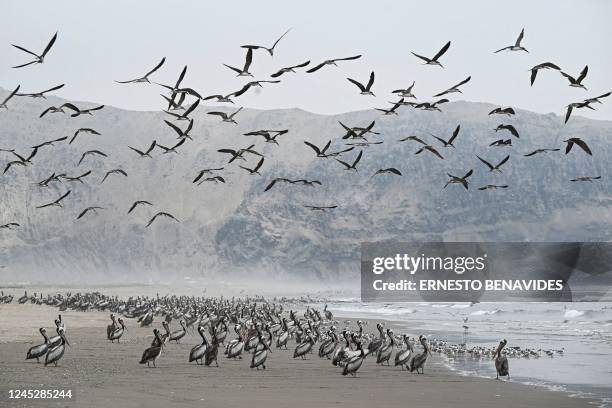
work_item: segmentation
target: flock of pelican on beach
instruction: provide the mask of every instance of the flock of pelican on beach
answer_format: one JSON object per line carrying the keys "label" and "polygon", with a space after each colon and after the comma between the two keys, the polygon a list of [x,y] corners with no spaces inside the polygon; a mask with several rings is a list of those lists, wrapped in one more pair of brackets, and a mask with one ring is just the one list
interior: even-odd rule
{"label": "flock of pelican on beach", "polygon": [[[510,379],[508,358],[538,358],[544,353],[550,357],[563,354],[563,350],[547,350],[512,347],[506,351],[507,340],[502,339],[496,348],[477,346],[469,347],[465,344],[452,344],[435,338],[430,340],[424,334],[412,339],[406,334],[397,335],[383,323],[377,323],[374,333],[366,331],[367,322],[336,319],[325,303],[322,310],[308,305],[302,315],[284,306],[308,303],[306,299],[275,299],[271,302],[263,298],[229,299],[186,296],[140,296],[122,300],[117,297],[103,295],[98,292],[48,295],[44,298],[42,293],[30,295],[26,292],[16,302],[20,304],[35,304],[56,307],[61,311],[54,323],[56,335],[50,338],[45,327],[39,330],[45,342],[28,349],[26,359],[44,359],[44,364],[57,366],[68,344],[66,324],[61,314],[67,310],[84,312],[91,311],[110,312],[111,323],[106,327],[106,334],[100,327],[100,338],[117,344],[117,349],[128,332],[125,319],[142,327],[154,327],[152,343],[143,352],[139,362],[156,368],[166,349],[185,340],[188,332],[198,332],[202,342],[194,345],[185,357],[186,362],[207,366],[219,366],[220,350],[226,359],[249,360],[251,369],[265,369],[268,356],[273,350],[286,355],[285,350],[293,349],[292,359],[309,359],[312,354],[327,360],[344,375],[355,376],[367,358],[380,365],[399,367],[404,371],[423,374],[428,357],[434,352],[449,358],[468,358],[493,360],[498,378],[504,376]],[[0,293],[0,303],[13,303],[14,295]],[[171,325],[178,327],[172,331]]]}
{"label": "flock of pelican on beach", "polygon": [[[129,148],[137,157],[155,161],[154,153],[177,154],[190,145],[199,143],[196,135],[192,133],[198,106],[207,102],[234,104],[239,97],[252,89],[278,85],[286,75],[303,73],[314,77],[318,71],[343,64],[362,58],[361,54],[332,58],[312,65],[310,60],[300,61],[270,73],[268,79],[251,80],[240,85],[236,91],[205,95],[184,83],[188,71],[185,65],[174,84],[155,83],[154,74],[164,66],[166,58],[162,58],[143,75],[132,79],[116,81],[117,86],[133,86],[137,84],[161,87],[166,118],[160,125],[177,138],[165,142],[153,140],[145,146],[117,146],[117,148]],[[381,135],[376,129],[376,121],[364,124],[338,124],[343,134],[339,139],[343,146],[332,149],[333,138],[322,147],[303,139],[305,152],[310,151],[319,158],[348,171],[357,172],[366,147],[383,144],[384,140],[371,140]],[[225,183],[227,176],[221,172],[233,163],[242,163],[239,168],[251,175],[265,176],[266,162],[270,159],[262,154],[253,142],[245,146],[230,146],[218,150],[219,157],[227,159],[227,163],[200,169],[193,176],[193,183]],[[92,178],[92,170],[82,170],[82,165],[109,157],[112,153],[93,148],[79,154],[74,175],[58,169],[49,169],[49,176],[35,183],[42,189],[55,184],[66,186],[60,193],[37,205],[37,209],[61,207],[69,200],[72,189]],[[63,135],[44,140],[25,151],[3,146],[0,150],[1,155],[9,158],[3,169],[3,177],[9,177],[20,168],[33,164],[41,153],[59,143],[78,145],[81,139],[101,137],[101,132],[89,127],[80,127],[69,136]],[[375,109],[385,116],[398,115],[398,110],[405,107],[439,113],[451,94],[461,94],[472,78],[468,75],[464,79],[434,95],[431,101],[416,101],[414,80],[409,86],[392,90],[390,94],[400,98],[389,106]],[[520,132],[513,123],[503,122],[494,129],[495,133],[502,132],[505,136],[490,143],[491,157],[474,157],[484,170],[490,173],[500,173],[511,157],[507,154],[495,159],[496,151],[520,142]],[[461,140],[461,123],[447,138],[431,135],[431,140],[422,135],[407,135],[398,141],[414,143],[416,147],[415,155],[428,155],[443,160]],[[242,45],[239,49],[244,51],[244,63],[237,66],[222,64],[239,78],[253,78],[252,70],[255,57],[274,56],[281,41],[291,32],[289,28],[269,46],[257,45]],[[551,62],[543,62],[530,68],[529,82],[533,87],[539,72],[554,71],[577,92],[586,92],[588,65],[576,75]],[[36,120],[44,120],[51,115],[65,115],[66,119],[104,114],[104,105],[85,107],[67,101],[59,106],[50,106],[42,111]],[[53,57],[53,48],[58,38],[57,31],[41,51],[34,51],[19,44],[12,44],[25,59],[12,67],[16,69],[33,69]],[[145,227],[164,219],[179,222],[179,218],[166,209],[156,207],[152,199],[144,197],[135,197],[133,204],[125,210],[130,213],[144,207],[154,208]],[[9,111],[14,98],[44,98],[51,93],[61,89],[67,84],[59,84],[40,91],[23,92],[21,85],[16,86],[0,103],[0,107]],[[269,179],[263,192],[285,185],[316,187],[323,183],[315,178],[286,176]],[[606,92],[596,96],[585,97],[579,96],[566,106],[564,122],[568,122],[576,109],[592,109],[612,93]],[[277,145],[290,133],[290,129],[254,129],[243,134],[248,138],[259,138],[265,143]],[[436,53],[412,52],[414,57],[433,69],[446,68],[442,63],[452,44],[449,40]],[[372,70],[364,81],[347,77],[347,86],[354,86],[362,98],[374,96],[376,75]],[[578,150],[588,155],[594,154],[586,141],[575,135],[564,140],[566,154]],[[459,185],[469,190],[469,179],[474,173],[474,167],[457,174],[447,173],[445,188],[451,185]],[[230,111],[214,109],[206,112],[231,126],[240,120],[241,107]],[[527,53],[524,28],[513,43],[494,51],[496,53]],[[102,202],[92,204],[75,212],[75,219],[82,220],[106,208]],[[517,113],[514,108],[501,106],[491,110],[487,115],[511,120]],[[100,177],[100,186],[110,177],[128,179],[128,173],[120,167],[107,169]],[[384,167],[375,171],[372,177],[402,177],[402,171],[396,167]],[[304,208],[324,212],[340,207],[339,203],[304,203]],[[561,150],[560,146],[545,146],[523,154],[527,158]],[[577,174],[570,182],[592,182],[602,177],[595,174]],[[482,191],[510,188],[508,184],[490,183],[477,188]],[[20,226],[20,220],[3,220],[0,229],[14,229]]]}

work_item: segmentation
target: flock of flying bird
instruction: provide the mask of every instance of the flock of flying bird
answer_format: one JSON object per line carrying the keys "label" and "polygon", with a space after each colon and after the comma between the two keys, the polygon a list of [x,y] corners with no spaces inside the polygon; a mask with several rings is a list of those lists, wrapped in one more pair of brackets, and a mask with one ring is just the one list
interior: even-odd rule
{"label": "flock of flying bird", "polygon": [[[56,307],[61,311],[109,311],[111,322],[106,329],[106,340],[119,343],[128,330],[123,319],[131,319],[133,324],[148,327],[154,326],[157,318],[163,330],[154,327],[152,344],[145,349],[139,362],[153,367],[171,342],[180,343],[190,331],[197,332],[203,341],[191,348],[186,361],[208,366],[213,363],[219,367],[218,356],[220,348],[225,358],[237,360],[250,353],[250,369],[266,369],[266,361],[273,348],[279,350],[288,350],[290,340],[294,341],[293,359],[305,359],[313,353],[342,369],[341,374],[355,376],[367,358],[375,360],[377,364],[390,366],[391,362],[402,370],[423,374],[428,357],[433,351],[451,358],[462,356],[493,359],[498,376],[509,376],[508,356],[519,358],[539,357],[539,352],[514,346],[508,355],[502,351],[508,342],[504,338],[495,349],[481,347],[467,348],[465,344],[457,345],[420,335],[417,340],[405,334],[397,337],[392,329],[385,329],[384,324],[378,323],[374,334],[366,331],[367,322],[345,320],[341,322],[336,320],[326,304],[322,310],[308,306],[302,316],[290,309],[291,301],[271,302],[263,298],[229,299],[181,296],[131,297],[126,300],[100,294],[99,292],[49,295],[43,297],[42,293],[30,295],[26,292],[16,301],[20,304],[31,303]],[[45,328],[38,329],[45,341],[28,349],[25,360],[45,358],[45,365],[58,364],[64,353],[67,343],[65,322],[60,314],[54,322],[57,335],[49,338]],[[0,293],[0,303],[12,303],[13,296]],[[178,320],[178,329],[170,330],[170,323]],[[346,325],[341,331],[336,326],[342,323]],[[421,352],[415,347],[418,340]],[[230,339],[233,330],[235,337]]]}
{"label": "flock of flying bird", "polygon": [[[146,83],[159,85],[169,93],[162,96],[167,104],[165,111],[169,118],[163,122],[178,136],[174,144],[166,146],[153,140],[149,146],[142,148],[127,146],[141,158],[151,158],[154,151],[160,151],[164,154],[175,153],[190,140],[194,122],[193,113],[202,100],[234,104],[234,99],[248,92],[251,88],[280,83],[279,77],[310,66],[310,60],[282,68],[270,75],[271,80],[252,80],[235,92],[203,96],[192,88],[182,85],[187,71],[186,65],[173,85],[153,82],[150,77],[164,65],[166,58],[162,58],[156,66],[141,77],[116,82],[120,84]],[[360,150],[354,158],[345,158],[345,154],[359,147],[364,148],[384,141],[368,141],[367,136],[380,134],[374,130],[375,120],[365,127],[351,126],[340,123],[345,133],[342,137],[348,147],[331,152],[331,140],[321,147],[306,140],[304,144],[312,150],[317,158],[326,159],[333,158],[346,171],[356,171],[365,151]],[[417,102],[413,92],[415,81],[408,87],[391,91],[400,98],[388,108],[375,108],[384,115],[397,115],[399,108],[405,106],[428,111],[441,111],[441,106],[449,101],[445,96],[455,93],[462,93],[461,87],[470,82],[471,76],[445,90],[434,95],[437,100],[426,102]],[[79,128],[71,137],[65,136],[43,142],[32,147],[28,154],[19,154],[13,149],[0,149],[0,151],[11,155],[13,159],[6,164],[3,173],[8,173],[16,168],[30,165],[41,149],[68,140],[68,144],[76,143],[79,137],[86,135],[101,135],[94,128]],[[430,154],[439,159],[444,159],[441,149],[454,148],[461,129],[459,124],[448,140],[432,134],[437,146],[416,135],[404,136],[399,142],[414,142],[419,147],[415,154]],[[228,156],[228,165],[236,161],[247,161],[246,157],[254,156],[259,161],[253,166],[239,165],[241,169],[252,175],[259,175],[266,158],[256,148],[254,143],[244,147],[223,148],[217,151]],[[289,33],[290,28],[269,47],[258,45],[244,45],[240,47],[246,50],[244,64],[240,67],[223,64],[239,77],[254,77],[250,71],[255,51],[264,50],[272,57],[279,42]],[[533,86],[539,71],[545,70],[557,71],[569,81],[569,86],[586,90],[584,83],[588,70],[588,65],[575,77],[562,70],[559,66],[550,62],[543,62],[530,69],[531,74],[530,81]],[[40,113],[40,118],[53,114],[67,114],[71,117],[97,114],[105,105],[88,108],[81,108],[72,103],[65,103],[60,106],[51,106]],[[18,68],[44,63],[58,37],[57,32],[40,54],[18,45],[12,45],[32,57],[31,61],[14,66]],[[54,182],[73,182],[83,183],[85,178],[91,175],[91,170],[76,176],[53,172],[50,176],[36,183],[41,187],[47,187]],[[192,183],[226,183],[225,178],[219,173],[225,166],[199,170]],[[262,137],[264,142],[278,145],[278,138],[288,133],[290,129],[260,129],[244,133],[248,137]],[[63,88],[63,84],[39,92],[19,93],[19,85],[0,103],[0,108],[8,108],[10,100],[15,97],[45,98],[48,93]],[[513,138],[520,139],[520,132],[511,124],[500,123],[494,132],[506,132],[512,137],[495,140],[489,147],[504,147],[512,145]],[[608,92],[598,96],[571,103],[567,107],[565,118],[566,124],[575,109],[593,109],[593,105],[612,94]],[[310,186],[321,185],[320,181],[301,178],[280,177],[270,181],[263,191],[268,191],[282,183]],[[441,60],[452,44],[449,40],[437,53],[430,57],[412,52],[414,56],[428,65],[443,68]],[[361,95],[374,95],[375,72],[371,72],[366,84],[352,78],[346,79],[357,87]],[[339,63],[359,59],[361,55],[326,60],[304,71],[312,74],[328,66],[335,66]],[[469,179],[474,173],[473,168],[460,175],[447,174],[448,180],[444,188],[454,183],[469,189]],[[476,156],[489,172],[502,172],[501,168],[511,158],[507,154],[503,159],[496,161]],[[575,145],[587,154],[592,156],[592,151],[586,142],[577,136],[565,139],[567,155]],[[206,114],[219,117],[223,123],[235,124],[242,107],[232,112],[211,111]],[[523,29],[514,44],[499,49],[494,52],[529,52],[523,45],[524,35]],[[77,167],[93,157],[106,158],[109,154],[97,149],[84,151],[79,160]],[[36,208],[61,207],[72,191],[68,189],[57,198]],[[512,107],[499,107],[492,110],[489,115],[513,117],[516,113]],[[119,167],[105,172],[100,184],[111,176],[128,177],[128,173]],[[146,226],[147,228],[161,216],[179,222],[178,218],[165,211],[159,211],[152,216]],[[378,169],[371,177],[384,174],[402,176],[401,171],[394,167]],[[80,211],[77,220],[104,208],[95,204]],[[529,157],[561,149],[555,147],[537,149],[524,155]],[[306,205],[310,210],[323,211],[334,209],[337,205]],[[580,175],[570,181],[591,181],[601,179],[599,175]],[[128,213],[143,205],[154,206],[149,200],[138,200],[133,203]],[[478,190],[503,189],[508,188],[507,184],[487,184]],[[16,221],[0,225],[4,230],[20,226]],[[186,103],[187,98],[194,99],[190,105]],[[180,126],[180,122],[187,122],[186,126]]]}

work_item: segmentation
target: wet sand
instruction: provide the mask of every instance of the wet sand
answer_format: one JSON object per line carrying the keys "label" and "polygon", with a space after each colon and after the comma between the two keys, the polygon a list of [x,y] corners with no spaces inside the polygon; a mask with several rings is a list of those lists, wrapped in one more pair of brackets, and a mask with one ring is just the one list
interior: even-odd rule
{"label": "wet sand", "polygon": [[[70,344],[57,368],[24,360],[28,348],[42,342],[37,328],[44,326],[51,329],[58,312],[56,308],[29,304],[23,305],[14,304],[0,306],[0,407],[111,407],[263,407],[340,407],[363,408],[395,406],[489,408],[493,406],[516,407],[593,407],[586,399],[570,398],[567,394],[509,382],[460,376],[447,369],[436,355],[427,360],[424,376],[406,372],[397,367],[378,366],[373,358],[366,359],[356,378],[343,377],[340,369],[313,353],[306,360],[292,359],[295,342],[290,339],[289,350],[273,349],[266,362],[267,370],[250,370],[250,354],[245,354],[242,360],[229,360],[219,351],[219,367],[206,367],[187,362],[190,349],[201,341],[197,334],[187,334],[179,344],[168,344],[158,361],[157,369],[138,364],[144,349],[150,345],[153,337],[151,328],[140,328],[134,320],[126,319],[127,332],[119,344],[112,344],[105,339],[109,313],[68,311],[62,314],[67,327],[67,337]],[[73,400],[8,400],[8,389],[38,389],[50,388],[72,388]],[[369,321],[368,331],[374,330],[375,323]],[[153,326],[161,327],[158,319]],[[172,322],[172,330],[176,329],[176,322]]]}

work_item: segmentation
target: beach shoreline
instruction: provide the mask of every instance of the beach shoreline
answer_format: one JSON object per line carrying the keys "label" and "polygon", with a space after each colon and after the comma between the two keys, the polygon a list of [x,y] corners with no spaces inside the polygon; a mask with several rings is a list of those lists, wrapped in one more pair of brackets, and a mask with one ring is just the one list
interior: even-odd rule
{"label": "beach shoreline", "polygon": [[[249,369],[250,354],[245,354],[242,360],[227,360],[220,351],[218,368],[199,366],[186,362],[190,348],[201,341],[191,332],[179,344],[168,344],[155,369],[138,364],[139,357],[152,340],[152,329],[139,327],[134,319],[125,319],[129,331],[121,343],[112,345],[105,337],[105,328],[109,321],[107,312],[78,312],[69,310],[61,314],[67,326],[67,337],[71,344],[57,368],[24,360],[26,349],[41,342],[37,327],[45,326],[50,329],[58,312],[57,308],[32,304],[19,305],[15,303],[0,306],[0,364],[5,375],[0,376],[0,389],[3,393],[0,405],[12,407],[47,406],[97,406],[148,407],[230,406],[309,407],[313,405],[362,407],[416,404],[421,407],[488,407],[501,404],[516,407],[591,407],[595,401],[581,398],[572,398],[565,393],[549,391],[544,388],[497,380],[463,376],[449,369],[441,357],[433,356],[427,363],[424,376],[403,371],[398,367],[378,366],[371,357],[367,358],[356,378],[343,377],[339,368],[333,366],[329,360],[321,359],[314,353],[305,360],[291,358],[296,343],[291,339],[288,351],[273,349],[268,358],[267,369],[258,371]],[[38,389],[47,387],[74,389],[73,401],[9,400],[6,393],[11,389]],[[373,330],[375,322],[365,320],[367,331]],[[386,321],[386,327],[398,327],[393,321]],[[153,326],[160,326],[158,318]]]}

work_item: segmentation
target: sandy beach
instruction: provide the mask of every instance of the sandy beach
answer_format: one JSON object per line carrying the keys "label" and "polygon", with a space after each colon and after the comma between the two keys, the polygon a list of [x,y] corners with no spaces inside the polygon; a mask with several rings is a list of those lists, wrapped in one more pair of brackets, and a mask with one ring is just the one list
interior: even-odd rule
{"label": "sandy beach", "polygon": [[[57,368],[24,360],[27,348],[40,343],[39,326],[51,328],[58,311],[52,307],[27,304],[14,304],[0,306],[0,389],[2,393],[0,406],[15,407],[45,406],[128,407],[189,407],[193,406],[224,407],[266,406],[271,407],[287,407],[337,406],[341,407],[404,406],[408,404],[421,407],[486,407],[497,406],[522,407],[592,407],[588,399],[572,398],[561,392],[554,392],[538,387],[497,380],[461,376],[446,368],[440,358],[435,355],[428,360],[424,375],[402,372],[399,367],[378,366],[372,358],[367,359],[355,378],[343,377],[338,367],[312,353],[306,360],[292,359],[295,342],[290,340],[289,350],[273,350],[266,363],[267,369],[258,371],[249,369],[250,354],[240,360],[227,360],[220,351],[218,368],[187,363],[190,348],[201,340],[194,334],[189,334],[178,344],[168,344],[154,369],[138,364],[142,352],[152,341],[152,328],[139,328],[135,320],[125,319],[129,331],[118,345],[105,340],[106,326],[109,322],[108,313],[66,311],[63,315],[67,328],[67,337],[71,344]],[[72,388],[73,400],[9,400],[9,389],[39,389],[48,388]],[[372,328],[376,324],[370,321],[368,327]]]}

